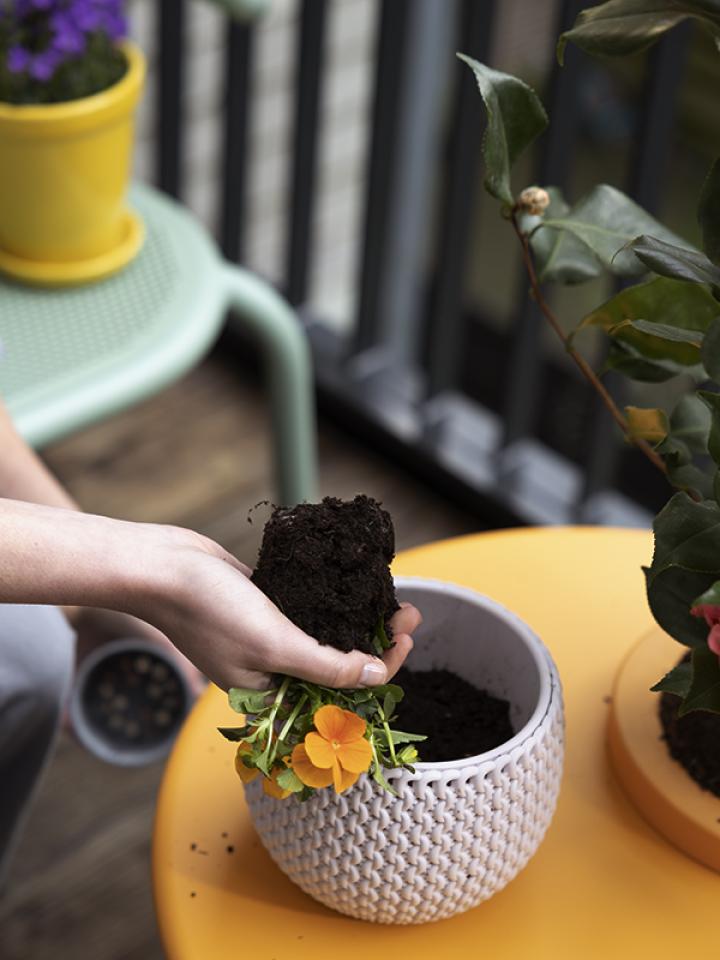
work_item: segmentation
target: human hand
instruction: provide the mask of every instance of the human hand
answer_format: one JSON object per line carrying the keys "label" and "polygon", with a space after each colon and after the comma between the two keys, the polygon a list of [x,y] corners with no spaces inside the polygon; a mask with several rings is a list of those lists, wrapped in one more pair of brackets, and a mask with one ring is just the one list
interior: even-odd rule
{"label": "human hand", "polygon": [[395,644],[381,659],[357,651],[346,653],[321,645],[293,624],[249,579],[250,569],[214,542],[196,533],[172,528],[172,544],[162,564],[166,573],[138,612],[139,616],[153,624],[207,676],[221,688],[241,687],[262,689],[271,685],[271,674],[286,674],[331,687],[373,686],[387,682],[396,673],[412,648],[411,634],[421,621],[420,613],[411,604],[403,604],[391,621]]}

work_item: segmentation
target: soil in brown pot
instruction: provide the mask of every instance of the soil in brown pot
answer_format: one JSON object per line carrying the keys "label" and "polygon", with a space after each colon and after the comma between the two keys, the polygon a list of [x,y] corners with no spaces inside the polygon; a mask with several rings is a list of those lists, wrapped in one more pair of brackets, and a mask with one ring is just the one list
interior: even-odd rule
{"label": "soil in brown pot", "polygon": [[[376,501],[361,494],[349,502],[327,497],[320,504],[301,504],[293,508],[275,508],[265,527],[253,582],[296,624],[320,642],[347,652],[356,649],[372,654],[372,639],[381,620],[390,638],[389,620],[398,608],[389,566],[394,556],[394,531],[391,516]],[[403,731],[425,734],[428,739],[417,746],[422,761],[445,761],[473,756],[502,744],[513,736],[508,702],[488,694],[447,670],[413,671],[403,667],[394,680],[406,691],[392,726]]]}
{"label": "soil in brown pot", "polygon": [[677,716],[681,697],[670,693],[662,693],[660,699],[660,718],[664,736],[671,756],[682,765],[689,774],[702,788],[720,797],[720,715],[704,711],[694,711],[682,717]]}

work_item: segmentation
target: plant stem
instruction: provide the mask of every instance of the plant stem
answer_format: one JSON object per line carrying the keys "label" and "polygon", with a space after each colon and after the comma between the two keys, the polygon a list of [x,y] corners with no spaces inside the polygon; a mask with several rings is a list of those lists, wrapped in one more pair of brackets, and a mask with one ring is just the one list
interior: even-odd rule
{"label": "plant stem", "polygon": [[278,741],[283,741],[292,727],[298,715],[308,698],[306,693],[303,693],[294,708],[280,732],[278,736]]}
{"label": "plant stem", "polygon": [[586,379],[596,391],[606,408],[629,442],[635,445],[658,470],[667,475],[667,468],[660,455],[642,438],[634,436],[625,417],[590,365],[575,349],[564,331],[557,317],[545,299],[536,273],[527,235],[520,228],[515,211],[513,211],[510,218],[514,229],[521,243],[524,264],[529,278],[534,298],[540,310],[562,342],[566,350]]}
{"label": "plant stem", "polygon": [[290,677],[285,677],[275,697],[268,719],[268,741],[264,753],[267,756],[270,768],[274,761],[277,747],[277,743],[274,744],[271,757],[270,752],[270,748],[273,743],[273,736],[274,722],[290,683]]}
{"label": "plant stem", "polygon": [[393,765],[397,765],[397,759],[390,729],[388,721],[385,719],[383,719],[382,724],[386,734],[389,749]]}

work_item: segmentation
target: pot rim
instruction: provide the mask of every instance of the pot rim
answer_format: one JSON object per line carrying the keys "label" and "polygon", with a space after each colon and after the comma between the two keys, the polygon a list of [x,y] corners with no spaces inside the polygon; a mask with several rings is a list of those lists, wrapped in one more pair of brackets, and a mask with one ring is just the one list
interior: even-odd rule
{"label": "pot rim", "polygon": [[110,120],[132,108],[138,100],[145,79],[146,69],[145,57],[141,49],[133,41],[125,40],[119,45],[127,60],[127,69],[118,81],[105,89],[84,97],[60,102],[40,104],[14,104],[0,100],[0,132],[5,131],[38,136],[55,134],[59,126],[64,131],[70,126],[75,129],[98,125]]}
{"label": "pot rim", "polygon": [[[448,581],[422,577],[400,576],[394,578],[396,588],[400,591],[404,588],[421,588],[432,592],[455,595],[494,615],[503,621],[516,632],[524,642],[537,668],[540,686],[536,706],[525,724],[509,739],[492,749],[473,756],[456,760],[438,761],[419,761],[413,764],[417,771],[426,775],[435,772],[439,774],[488,763],[505,757],[530,739],[543,723],[550,710],[559,685],[556,668],[547,648],[534,631],[519,616],[497,601],[470,588]],[[413,774],[403,769],[391,769],[383,771],[388,779],[413,779]]]}

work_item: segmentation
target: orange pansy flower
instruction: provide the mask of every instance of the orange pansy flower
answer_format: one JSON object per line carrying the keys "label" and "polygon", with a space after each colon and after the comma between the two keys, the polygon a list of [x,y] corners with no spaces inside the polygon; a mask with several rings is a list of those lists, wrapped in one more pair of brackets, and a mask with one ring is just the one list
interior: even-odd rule
{"label": "orange pansy flower", "polygon": [[246,765],[243,759],[243,754],[250,753],[252,749],[251,745],[243,741],[238,744],[235,759],[235,769],[242,782],[246,784],[249,783],[257,777],[260,771],[255,768],[250,767]]}
{"label": "orange pansy flower", "polygon": [[283,789],[277,782],[277,778],[280,773],[282,768],[276,768],[271,771],[271,776],[263,778],[263,788],[265,793],[270,796],[277,799],[284,799],[291,795],[291,791]]}
{"label": "orange pansy flower", "polygon": [[317,710],[314,716],[316,730],[307,734],[304,743],[295,747],[292,754],[292,767],[299,779],[309,787],[324,787],[333,784],[339,794],[355,783],[361,773],[369,768],[372,758],[372,750],[369,742],[365,738],[366,722],[356,714],[333,705],[326,705]]}

